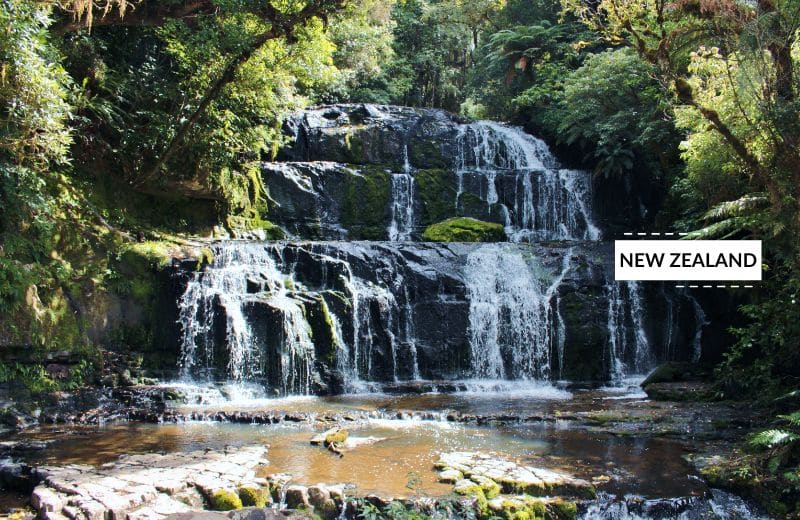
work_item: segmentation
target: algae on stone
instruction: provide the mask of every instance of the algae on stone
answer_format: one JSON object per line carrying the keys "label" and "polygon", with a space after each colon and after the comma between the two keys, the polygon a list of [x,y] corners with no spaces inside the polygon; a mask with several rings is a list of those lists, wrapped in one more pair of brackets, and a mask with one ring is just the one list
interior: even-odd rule
{"label": "algae on stone", "polygon": [[342,428],[334,431],[330,432],[325,435],[325,445],[340,445],[344,444],[348,437],[349,433],[347,429]]}
{"label": "algae on stone", "polygon": [[236,509],[240,509],[243,507],[243,503],[239,496],[232,491],[224,490],[218,490],[213,493],[210,498],[211,508],[220,511],[227,511]]}
{"label": "algae on stone", "polygon": [[271,502],[270,494],[268,489],[254,486],[243,486],[238,489],[238,494],[243,506],[251,507],[252,506],[262,508]]}
{"label": "algae on stone", "polygon": [[381,166],[366,165],[359,167],[353,166],[360,174],[346,177],[342,205],[341,225],[348,230],[349,238],[353,239],[374,240],[382,240],[386,238],[386,225],[390,196],[390,174]]}
{"label": "algae on stone", "polygon": [[428,226],[423,233],[423,237],[426,241],[441,242],[499,242],[507,240],[503,226],[499,224],[486,222],[466,217],[456,217]]}

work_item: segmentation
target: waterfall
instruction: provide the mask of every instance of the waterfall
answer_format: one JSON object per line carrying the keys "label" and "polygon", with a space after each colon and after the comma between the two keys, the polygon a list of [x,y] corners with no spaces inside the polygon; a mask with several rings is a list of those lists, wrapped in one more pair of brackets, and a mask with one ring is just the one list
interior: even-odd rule
{"label": "waterfall", "polygon": [[406,241],[410,239],[414,226],[414,179],[412,175],[408,173],[400,173],[391,175],[391,222],[388,229],[388,236],[390,241]]}
{"label": "waterfall", "polygon": [[403,172],[391,175],[391,221],[388,230],[389,241],[405,241],[410,240],[414,225],[414,180],[408,154],[408,147],[406,144],[403,149]]}
{"label": "waterfall", "polygon": [[[697,302],[673,304],[674,294],[661,291],[667,305],[644,305],[654,295],[634,282],[613,283],[606,265],[610,246],[592,220],[592,180],[589,172],[562,167],[544,142],[515,127],[486,121],[463,124],[443,112],[384,108],[360,110],[356,119],[341,116],[356,109],[346,107],[329,114],[326,110],[299,123],[296,149],[284,157],[296,162],[264,163],[261,170],[270,189],[270,218],[297,236],[326,241],[230,242],[214,245],[216,257],[204,270],[184,272],[186,288],[179,302],[179,320],[182,330],[180,368],[183,379],[220,379],[265,386],[277,394],[302,394],[340,388],[349,393],[377,390],[382,383],[448,379],[464,377],[545,382],[560,378],[598,378],[597,366],[607,363],[607,376],[614,381],[646,373],[680,341],[692,342],[693,353],[681,356],[699,358],[702,328],[707,320]],[[512,244],[416,243],[420,226],[458,215],[503,224]],[[376,225],[390,241],[345,241],[349,238],[372,236]],[[699,327],[688,332],[681,323],[693,306]],[[340,153],[343,126],[358,145]],[[365,208],[360,190],[366,188],[374,207]],[[595,349],[597,337],[608,337],[606,349]],[[356,171],[350,162],[371,167]]]}
{"label": "waterfall", "polygon": [[700,360],[702,353],[702,340],[703,328],[710,323],[702,307],[696,299],[693,296],[689,295],[695,315],[696,325],[696,329],[693,338],[692,362],[697,362]]}
{"label": "waterfall", "polygon": [[403,287],[405,304],[404,313],[404,332],[406,344],[408,345],[412,366],[412,380],[420,380],[420,376],[415,325],[413,311],[407,285]]}
{"label": "waterfall", "polygon": [[[214,261],[205,270],[193,273],[179,302],[179,319],[183,332],[179,364],[182,378],[193,379],[198,376],[209,378],[214,371],[215,321],[225,319],[224,340],[227,351],[227,362],[223,370],[226,378],[239,383],[260,379],[268,365],[278,366],[281,392],[309,394],[314,347],[309,326],[305,318],[302,300],[296,296],[303,291],[291,276],[281,272],[263,244],[253,243],[214,247]],[[247,306],[261,300],[281,315],[282,348],[278,359],[267,359],[264,350],[258,348],[258,341],[247,316]]]}
{"label": "waterfall", "polygon": [[550,350],[559,343],[563,325],[552,305],[553,297],[570,266],[572,249],[564,255],[560,271],[550,283],[546,283],[547,272],[535,259],[529,264],[520,252],[501,245],[487,245],[469,253],[465,274],[469,299],[469,338],[472,356],[473,377],[493,379],[523,379],[544,381],[550,378]]}
{"label": "waterfall", "polygon": [[[457,151],[455,165],[457,179],[456,210],[460,210],[459,203],[465,191],[465,176],[477,176],[482,179],[481,198],[487,205],[488,213],[497,205],[505,221],[506,233],[513,242],[548,240],[600,240],[600,232],[591,218],[591,180],[589,172],[559,168],[558,162],[544,142],[526,133],[522,129],[485,121],[460,126],[457,136]],[[507,176],[513,177],[512,195],[499,196],[498,185]]]}
{"label": "waterfall", "polygon": [[608,338],[608,349],[610,365],[610,379],[615,382],[620,382],[627,377],[646,374],[655,364],[655,358],[644,328],[645,312],[641,290],[637,282],[633,281],[613,282],[606,286],[606,295],[608,302],[608,320],[607,324]]}

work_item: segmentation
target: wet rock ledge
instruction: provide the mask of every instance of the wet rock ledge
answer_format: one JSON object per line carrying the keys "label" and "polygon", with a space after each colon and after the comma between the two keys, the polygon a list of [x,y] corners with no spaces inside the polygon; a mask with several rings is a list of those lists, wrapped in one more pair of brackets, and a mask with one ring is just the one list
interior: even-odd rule
{"label": "wet rock ledge", "polygon": [[258,467],[266,463],[267,446],[248,446],[216,452],[208,450],[179,453],[130,455],[99,467],[83,465],[43,466],[29,469],[37,484],[32,493],[31,504],[40,519],[47,520],[123,520],[199,519],[264,520],[271,518],[357,518],[362,507],[370,504],[379,510],[387,510],[393,504],[417,510],[442,507],[441,501],[461,513],[480,518],[545,518],[556,520],[574,518],[580,503],[596,496],[594,487],[588,482],[563,473],[521,465],[493,455],[467,452],[444,453],[434,467],[440,470],[440,480],[454,483],[454,496],[438,498],[388,498],[371,495],[364,497],[345,497],[345,484],[304,486],[292,483],[290,475],[276,474],[262,478],[257,476]]}
{"label": "wet rock ledge", "polygon": [[51,520],[67,519],[106,520],[133,520],[160,519],[172,514],[207,508],[228,509],[241,506],[246,496],[251,505],[263,506],[270,500],[268,480],[256,477],[255,467],[265,463],[266,447],[229,448],[222,452],[198,451],[164,455],[152,454],[126,456],[115,462],[97,468],[84,465],[44,466],[35,469],[34,474],[41,482],[33,491],[31,502],[39,517]]}

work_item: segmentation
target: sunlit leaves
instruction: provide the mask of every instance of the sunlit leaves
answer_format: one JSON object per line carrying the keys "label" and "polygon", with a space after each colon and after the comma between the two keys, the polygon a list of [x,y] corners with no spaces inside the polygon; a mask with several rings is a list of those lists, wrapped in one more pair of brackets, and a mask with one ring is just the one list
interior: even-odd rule
{"label": "sunlit leaves", "polygon": [[2,76],[0,80],[0,116],[4,130],[0,136],[0,145],[17,164],[31,164],[42,165],[52,162],[66,162],[71,138],[67,122],[70,112],[68,100],[70,80],[58,61],[58,56],[48,44],[47,26],[49,22],[47,10],[29,2],[18,0],[4,0],[0,5],[0,61]]}
{"label": "sunlit leaves", "polygon": [[[668,154],[677,141],[671,121],[665,116],[667,107],[661,90],[652,78],[652,67],[641,60],[628,48],[591,55],[582,66],[565,78],[559,105],[561,118],[558,129],[561,140],[590,154],[598,173],[606,177],[627,175],[657,157]],[[657,168],[651,168],[651,174],[657,174]]]}

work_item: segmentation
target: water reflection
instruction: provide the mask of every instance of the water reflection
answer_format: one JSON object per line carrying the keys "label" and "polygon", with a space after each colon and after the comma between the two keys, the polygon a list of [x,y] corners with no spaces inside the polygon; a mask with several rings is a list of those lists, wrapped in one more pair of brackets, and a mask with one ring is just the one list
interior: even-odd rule
{"label": "water reflection", "polygon": [[383,441],[355,448],[339,458],[322,448],[310,445],[309,441],[314,432],[323,430],[305,424],[268,426],[202,422],[164,425],[138,424],[121,424],[98,428],[46,429],[26,434],[24,438],[49,439],[53,442],[46,450],[31,453],[28,459],[36,463],[80,463],[100,465],[127,453],[168,452],[200,449],[221,449],[229,445],[269,445],[269,464],[261,470],[263,474],[286,473],[292,475],[295,482],[306,484],[347,482],[355,485],[359,493],[377,493],[382,495],[407,496],[414,492],[406,486],[414,475],[419,481],[419,491],[434,496],[450,493],[452,487],[437,483],[433,465],[442,451],[476,451],[490,452],[528,464],[563,470],[590,480],[600,476],[600,489],[616,494],[631,493],[653,498],[702,494],[705,488],[690,465],[684,461],[685,448],[679,442],[660,439],[621,437],[581,430],[564,429],[552,424],[503,426],[488,428],[435,421],[371,420],[349,426],[352,437],[382,437]]}

